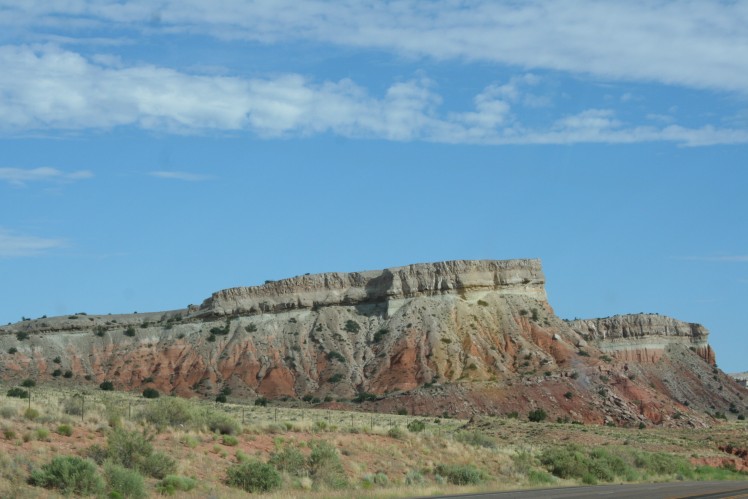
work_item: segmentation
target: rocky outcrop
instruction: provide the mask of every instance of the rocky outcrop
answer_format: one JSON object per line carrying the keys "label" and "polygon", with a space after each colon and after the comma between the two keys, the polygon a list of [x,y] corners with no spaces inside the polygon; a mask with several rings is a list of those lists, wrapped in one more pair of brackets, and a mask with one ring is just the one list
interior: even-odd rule
{"label": "rocky outcrop", "polygon": [[597,347],[624,360],[643,362],[656,362],[664,353],[668,345],[675,344],[686,345],[711,364],[715,364],[715,355],[708,343],[708,330],[699,324],[685,322],[658,314],[628,314],[604,318],[572,321],[569,324],[572,329],[590,341],[594,341]]}
{"label": "rocky outcrop", "polygon": [[232,288],[216,292],[198,308],[190,311],[193,316],[215,316],[275,313],[298,309],[385,303],[388,315],[394,313],[404,300],[416,298],[449,295],[468,296],[477,293],[494,292],[507,295],[522,295],[545,301],[545,281],[540,261],[536,259],[499,261],[453,261],[412,265],[375,271],[346,273],[327,273],[301,276],[277,281],[269,281],[261,286]]}
{"label": "rocky outcrop", "polygon": [[[376,398],[359,406],[372,410],[454,415],[522,413],[542,407],[555,419],[631,425],[647,424],[702,425],[708,422],[704,411],[726,411],[729,406],[742,410],[747,393],[715,367],[704,327],[654,315],[618,316],[606,319],[566,322],[556,316],[547,301],[542,270],[539,260],[503,261],[458,261],[413,265],[369,272],[306,275],[255,286],[218,291],[198,306],[161,313],[113,315],[79,315],[28,320],[0,328],[0,377],[10,380],[33,376],[42,381],[93,385],[109,379],[119,388],[141,390],[146,385],[177,395],[211,397],[228,386],[235,400],[249,400],[258,396],[296,400],[303,398],[339,404],[357,397]],[[69,369],[72,379],[59,376]]]}

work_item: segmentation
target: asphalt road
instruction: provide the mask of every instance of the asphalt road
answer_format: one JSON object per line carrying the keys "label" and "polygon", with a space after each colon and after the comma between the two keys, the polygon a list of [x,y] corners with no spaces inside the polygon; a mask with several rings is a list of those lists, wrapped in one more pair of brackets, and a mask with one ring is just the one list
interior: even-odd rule
{"label": "asphalt road", "polygon": [[526,490],[522,491],[478,493],[459,495],[437,496],[437,499],[566,499],[589,498],[622,499],[718,499],[722,498],[737,499],[748,499],[748,481],[716,482],[684,482],[641,484],[610,485]]}

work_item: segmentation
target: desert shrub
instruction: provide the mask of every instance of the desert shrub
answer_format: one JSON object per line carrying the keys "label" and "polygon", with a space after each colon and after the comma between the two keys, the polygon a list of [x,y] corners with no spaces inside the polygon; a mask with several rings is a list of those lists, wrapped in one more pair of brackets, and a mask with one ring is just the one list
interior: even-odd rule
{"label": "desert shrub", "polygon": [[9,428],[4,428],[3,431],[3,435],[6,440],[12,440],[16,438],[16,432],[13,430]]}
{"label": "desert shrub", "polygon": [[227,401],[227,397],[225,394],[221,393],[219,393],[216,397],[216,402],[221,403],[226,403]]}
{"label": "desert shrub", "polygon": [[356,403],[360,403],[368,401],[373,401],[377,399],[377,396],[374,394],[366,392],[362,392],[357,394],[355,398],[351,400]]}
{"label": "desert shrub", "polygon": [[405,435],[403,429],[398,426],[393,426],[388,430],[387,435],[392,438],[397,439],[402,439]]}
{"label": "desert shrub", "polygon": [[113,382],[109,381],[103,381],[99,386],[100,389],[104,391],[112,391],[114,390],[114,386]]}
{"label": "desert shrub", "polygon": [[222,437],[222,441],[223,445],[230,446],[235,446],[239,443],[237,438],[231,435],[223,435]]}
{"label": "desert shrub", "polygon": [[85,452],[86,457],[94,461],[96,464],[101,465],[104,463],[108,456],[108,449],[101,446],[97,444],[93,444],[93,445],[87,448]]}
{"label": "desert shrub", "polygon": [[256,399],[254,403],[255,406],[260,406],[264,407],[268,405],[269,400],[267,398],[263,397],[260,397]]}
{"label": "desert shrub", "polygon": [[11,347],[7,350],[8,354],[12,355],[18,352],[17,348],[15,347]]}
{"label": "desert shrub", "polygon": [[692,467],[686,458],[662,452],[638,452],[634,458],[634,464],[636,467],[644,470],[651,474],[660,475],[673,475],[678,474],[683,476],[690,477],[692,473]]}
{"label": "desert shrub", "polygon": [[28,379],[24,379],[21,383],[21,386],[27,388],[35,387],[36,386],[36,382],[32,379],[26,378]]}
{"label": "desert shrub", "polygon": [[170,456],[162,452],[154,452],[144,458],[138,468],[142,472],[156,479],[162,479],[168,475],[176,472],[177,464],[175,460]]}
{"label": "desert shrub", "polygon": [[92,462],[76,456],[57,456],[39,469],[32,472],[29,479],[30,484],[47,488],[61,489],[62,494],[84,496],[101,494],[104,488],[104,482],[98,472],[96,465]]}
{"label": "desert shrub", "polygon": [[253,323],[248,324],[250,325],[245,326],[245,330],[248,332],[256,332],[257,330],[257,326]]}
{"label": "desert shrub", "polygon": [[54,377],[58,377],[62,375],[62,370],[60,369],[56,369],[50,374]]}
{"label": "desert shrub", "polygon": [[347,479],[337,449],[331,444],[325,441],[316,440],[308,443],[311,449],[310,455],[307,461],[310,475],[316,480],[331,488],[344,488],[347,484]]}
{"label": "desert shrub", "polygon": [[336,373],[328,379],[328,382],[333,383],[335,383],[339,382],[343,379],[343,375],[340,373]]}
{"label": "desert shrub", "polygon": [[331,361],[335,360],[340,362],[343,363],[345,362],[345,358],[343,355],[336,351],[332,351],[327,353],[327,359]]}
{"label": "desert shrub", "polygon": [[417,470],[411,470],[406,473],[405,480],[406,485],[422,485],[425,481],[423,474]]}
{"label": "desert shrub", "polygon": [[380,342],[388,333],[389,335],[389,330],[387,329],[380,329],[374,334],[373,338],[373,342],[376,343]]}
{"label": "desert shrub", "polygon": [[70,370],[66,370],[63,375],[64,378],[69,379],[73,377],[73,372]]}
{"label": "desert shrub", "polygon": [[57,433],[63,436],[71,436],[73,431],[71,426],[68,424],[62,424],[57,427]]}
{"label": "desert shrub", "polygon": [[40,416],[40,412],[36,409],[31,407],[29,407],[24,410],[23,415],[24,418],[32,421],[36,419]]}
{"label": "desert shrub", "polygon": [[121,428],[115,428],[109,432],[107,439],[108,447],[107,452],[107,456],[113,463],[118,464],[131,469],[136,469],[140,467],[145,458],[153,453],[153,448],[147,434],[134,431],[130,432]]}
{"label": "desert shrub", "polygon": [[168,427],[184,426],[189,424],[194,420],[193,410],[190,404],[187,400],[176,397],[165,397],[157,400],[147,405],[140,413],[139,417],[161,429]]}
{"label": "desert shrub", "polygon": [[420,432],[424,430],[426,426],[424,422],[420,420],[414,420],[407,424],[407,429],[411,432],[415,433]]}
{"label": "desert shrub", "polygon": [[136,333],[135,328],[132,326],[128,326],[124,332],[124,336],[125,335],[129,337],[134,337]]}
{"label": "desert shrub", "polygon": [[547,414],[543,409],[539,408],[528,413],[528,420],[532,422],[540,422],[544,421],[547,417]]}
{"label": "desert shrub", "polygon": [[177,492],[186,492],[195,488],[197,484],[196,479],[175,475],[168,475],[156,485],[156,490],[159,494],[166,495],[173,495]]}
{"label": "desert shrub", "polygon": [[360,331],[360,325],[356,322],[352,320],[347,320],[345,325],[344,327],[345,331],[353,333],[356,333]]}
{"label": "desert shrub", "polygon": [[305,470],[306,459],[302,453],[295,447],[286,446],[270,455],[269,463],[276,467],[279,470],[297,476],[302,476],[306,475],[306,468]]}
{"label": "desert shrub", "polygon": [[29,334],[26,332],[20,331],[16,333],[16,337],[18,341],[23,341],[29,338]]}
{"label": "desert shrub", "polygon": [[532,485],[545,485],[555,482],[553,476],[543,471],[534,470],[530,470],[527,475],[529,483]]}
{"label": "desert shrub", "polygon": [[12,387],[14,388],[9,389],[7,393],[7,397],[12,397],[24,399],[29,398],[29,392],[20,388],[16,387]]}
{"label": "desert shrub", "polygon": [[150,387],[143,389],[142,396],[145,398],[152,399],[159,398],[160,394],[156,389]]}
{"label": "desert shrub", "polygon": [[495,448],[497,445],[495,439],[479,431],[463,431],[455,434],[455,439],[460,442],[471,446],[489,448]]}
{"label": "desert shrub", "polygon": [[436,468],[435,472],[439,475],[445,477],[448,482],[455,485],[476,485],[485,480],[485,474],[472,464],[456,465],[443,465],[439,464]]}
{"label": "desert shrub", "polygon": [[139,499],[147,497],[144,478],[140,473],[134,470],[126,468],[120,465],[109,462],[104,466],[104,473],[110,494],[110,497],[117,497]]}
{"label": "desert shrub", "polygon": [[235,419],[232,416],[221,411],[214,410],[210,410],[202,415],[204,422],[208,427],[210,431],[224,435],[236,435],[241,433],[241,424]]}
{"label": "desert shrub", "polygon": [[248,461],[229,467],[227,471],[227,481],[228,485],[240,488],[250,493],[259,492],[267,492],[281,487],[282,479],[280,474],[272,465],[256,461]]}
{"label": "desert shrub", "polygon": [[363,489],[369,489],[376,485],[377,486],[384,487],[389,484],[389,479],[386,474],[379,472],[378,473],[366,475],[361,480],[361,484]]}
{"label": "desert shrub", "polygon": [[62,409],[65,414],[70,415],[79,416],[83,414],[84,408],[84,399],[80,396],[73,395],[75,396],[68,397],[62,400],[61,403]]}
{"label": "desert shrub", "polygon": [[611,482],[618,478],[629,481],[636,480],[638,476],[637,472],[625,458],[631,459],[628,453],[613,453],[607,449],[600,448],[584,449],[578,446],[571,445],[546,450],[540,457],[540,462],[551,473],[559,478],[570,479],[578,479],[587,484],[594,484],[600,481]]}
{"label": "desert shrub", "polygon": [[48,441],[49,439],[49,430],[45,428],[37,428],[34,433],[36,440],[43,441]]}

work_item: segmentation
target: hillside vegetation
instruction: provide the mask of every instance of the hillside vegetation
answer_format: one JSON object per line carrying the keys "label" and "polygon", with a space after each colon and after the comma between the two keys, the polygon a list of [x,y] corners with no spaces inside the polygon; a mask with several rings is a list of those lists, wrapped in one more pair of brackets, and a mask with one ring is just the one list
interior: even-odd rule
{"label": "hillside vegetation", "polygon": [[699,432],[670,428],[644,429],[551,422],[537,414],[529,421],[529,413],[471,420],[324,410],[302,407],[224,404],[168,397],[147,399],[135,394],[105,390],[72,391],[52,386],[4,386],[3,395],[14,388],[31,392],[31,399],[5,396],[0,397],[0,497],[52,497],[66,494],[75,496],[108,494],[112,497],[154,497],[158,495],[240,497],[247,491],[275,497],[401,497],[463,491],[628,481],[703,479],[745,479],[746,422],[725,423]]}

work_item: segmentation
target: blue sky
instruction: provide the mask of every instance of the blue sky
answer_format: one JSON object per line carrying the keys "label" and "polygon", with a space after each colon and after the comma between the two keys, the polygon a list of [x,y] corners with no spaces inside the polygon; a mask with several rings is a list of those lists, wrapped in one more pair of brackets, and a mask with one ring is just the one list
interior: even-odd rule
{"label": "blue sky", "polygon": [[748,4],[740,2],[452,2],[282,2],[128,1],[0,2],[0,323],[46,315],[164,310],[200,302],[215,290],[312,272],[365,270],[437,260],[538,257],[543,260],[551,303],[561,317],[592,317],[634,312],[658,312],[708,326],[720,366],[729,371],[748,370],[744,312],[748,287],[748,169]]}

